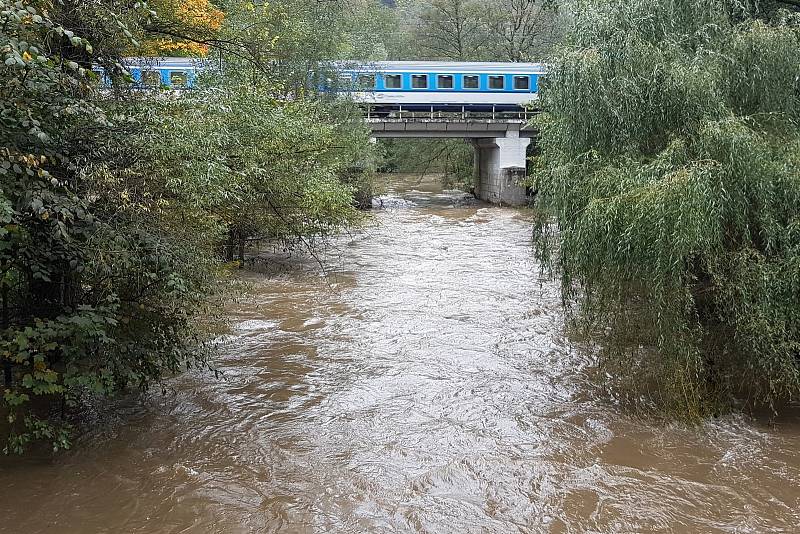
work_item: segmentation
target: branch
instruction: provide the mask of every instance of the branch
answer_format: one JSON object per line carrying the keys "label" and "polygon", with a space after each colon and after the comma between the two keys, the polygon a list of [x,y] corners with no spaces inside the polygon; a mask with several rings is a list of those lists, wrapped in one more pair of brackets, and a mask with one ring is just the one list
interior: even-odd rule
{"label": "branch", "polygon": [[[267,68],[259,59],[254,56],[245,44],[234,41],[215,38],[206,38],[194,37],[178,31],[160,26],[149,26],[144,28],[145,32],[152,35],[159,35],[179,39],[224,51],[242,59],[256,66],[263,72],[267,72]],[[273,55],[268,57],[276,58],[279,56]]]}

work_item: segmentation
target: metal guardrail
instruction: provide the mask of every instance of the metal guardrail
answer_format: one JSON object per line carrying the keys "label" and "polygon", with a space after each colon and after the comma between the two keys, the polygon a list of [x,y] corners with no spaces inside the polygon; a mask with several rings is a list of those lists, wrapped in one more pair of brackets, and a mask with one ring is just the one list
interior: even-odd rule
{"label": "metal guardrail", "polygon": [[535,110],[507,111],[499,111],[493,106],[490,111],[473,111],[461,106],[461,109],[443,111],[437,109],[432,105],[428,111],[420,111],[418,106],[414,106],[414,111],[404,110],[401,104],[397,109],[388,112],[378,111],[372,106],[364,106],[364,116],[369,121],[394,121],[423,120],[434,121],[438,120],[451,122],[458,121],[491,121],[504,122],[517,121],[526,123],[539,113]]}

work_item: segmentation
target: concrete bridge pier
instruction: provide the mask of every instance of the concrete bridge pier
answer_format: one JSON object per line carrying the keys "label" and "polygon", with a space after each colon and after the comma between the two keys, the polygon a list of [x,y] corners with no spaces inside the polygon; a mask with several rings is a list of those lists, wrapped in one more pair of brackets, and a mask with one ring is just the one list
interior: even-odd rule
{"label": "concrete bridge pier", "polygon": [[520,137],[519,130],[509,129],[505,137],[472,139],[472,143],[474,147],[474,184],[476,196],[482,200],[496,204],[515,206],[524,205],[527,201],[525,187],[517,183],[526,176],[527,148],[531,140],[526,137]]}
{"label": "concrete bridge pier", "polygon": [[527,204],[525,188],[517,183],[526,176],[527,149],[535,132],[529,127],[527,118],[485,118],[448,115],[439,117],[433,113],[422,116],[413,113],[402,116],[365,118],[374,138],[457,138],[469,140],[474,148],[474,189],[477,197],[491,203],[515,206]]}

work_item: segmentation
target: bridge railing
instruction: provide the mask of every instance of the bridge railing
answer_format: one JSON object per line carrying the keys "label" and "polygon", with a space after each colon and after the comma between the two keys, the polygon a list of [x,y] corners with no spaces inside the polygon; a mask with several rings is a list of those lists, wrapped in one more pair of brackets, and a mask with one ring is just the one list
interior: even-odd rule
{"label": "bridge railing", "polygon": [[498,121],[530,121],[539,111],[528,109],[513,111],[498,109],[494,105],[490,109],[477,111],[464,107],[446,110],[438,109],[433,105],[427,110],[421,110],[419,105],[414,105],[413,110],[405,109],[399,104],[396,109],[387,111],[384,106],[376,106],[366,105],[361,107],[365,118],[369,120],[434,120],[439,119],[453,121],[485,120]]}

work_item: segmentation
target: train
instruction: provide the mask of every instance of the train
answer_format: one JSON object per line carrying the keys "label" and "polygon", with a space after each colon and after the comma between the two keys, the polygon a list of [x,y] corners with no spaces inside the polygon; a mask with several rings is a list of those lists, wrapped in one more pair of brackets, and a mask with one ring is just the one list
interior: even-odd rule
{"label": "train", "polygon": [[[199,73],[210,67],[210,62],[204,59],[175,57],[129,57],[123,59],[123,66],[131,75],[134,87],[145,88],[188,89],[196,86]],[[110,85],[111,82],[100,67],[92,69],[98,74],[105,85]]]}
{"label": "train", "polygon": [[378,112],[401,110],[416,111],[519,111],[537,100],[540,77],[545,74],[545,66],[539,63],[478,62],[396,61],[367,63],[335,63],[332,69],[338,76],[337,80],[328,79],[326,90],[347,94],[357,103],[368,106]]}
{"label": "train", "polygon": [[[321,66],[320,75],[310,75],[309,84],[324,93],[347,97],[377,113],[386,113],[397,110],[420,111],[515,111],[524,109],[537,99],[540,77],[545,74],[545,66],[539,63],[414,61],[380,61],[376,62],[332,62]],[[135,84],[145,87],[159,87],[173,89],[196,87],[198,74],[212,65],[208,60],[166,57],[162,58],[126,58],[124,64],[131,74]]]}

